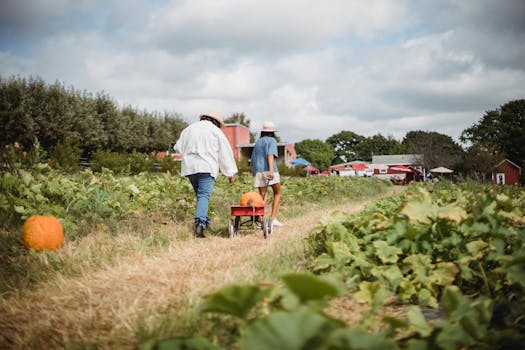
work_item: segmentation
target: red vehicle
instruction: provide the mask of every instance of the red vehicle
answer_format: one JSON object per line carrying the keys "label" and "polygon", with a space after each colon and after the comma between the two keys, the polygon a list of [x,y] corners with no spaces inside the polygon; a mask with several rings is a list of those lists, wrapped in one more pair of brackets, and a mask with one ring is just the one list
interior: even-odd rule
{"label": "red vehicle", "polygon": [[[269,238],[271,234],[271,219],[266,217],[265,216],[265,206],[255,206],[231,205],[231,217],[228,223],[228,230],[230,238],[232,238],[239,233],[242,227],[248,227],[252,229],[262,229],[264,238]],[[265,200],[267,192],[269,180],[268,180],[262,197]],[[243,216],[245,220],[242,220]]]}

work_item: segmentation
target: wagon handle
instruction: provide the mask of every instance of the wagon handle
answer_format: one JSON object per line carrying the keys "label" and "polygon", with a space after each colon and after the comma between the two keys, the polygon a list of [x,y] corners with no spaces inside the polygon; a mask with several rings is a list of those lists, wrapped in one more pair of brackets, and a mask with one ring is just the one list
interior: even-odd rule
{"label": "wagon handle", "polygon": [[262,197],[264,202],[266,202],[266,197],[268,190],[269,183],[271,179],[267,178],[266,181],[266,185],[264,190],[263,193]]}

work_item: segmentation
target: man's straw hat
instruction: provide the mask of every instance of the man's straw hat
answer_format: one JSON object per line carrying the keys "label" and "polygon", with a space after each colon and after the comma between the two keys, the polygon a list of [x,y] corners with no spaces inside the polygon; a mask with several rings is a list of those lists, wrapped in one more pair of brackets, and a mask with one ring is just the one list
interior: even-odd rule
{"label": "man's straw hat", "polygon": [[202,120],[202,117],[209,117],[215,120],[219,123],[221,128],[225,125],[223,120],[219,111],[211,111],[211,112],[204,114],[203,113],[200,117]]}

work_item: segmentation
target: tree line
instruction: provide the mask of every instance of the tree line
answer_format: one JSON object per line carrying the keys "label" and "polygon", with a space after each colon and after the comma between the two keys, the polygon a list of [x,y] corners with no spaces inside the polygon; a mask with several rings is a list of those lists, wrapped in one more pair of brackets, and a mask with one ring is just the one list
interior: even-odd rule
{"label": "tree line", "polygon": [[[489,172],[491,167],[506,158],[525,169],[525,99],[508,101],[500,108],[486,112],[479,121],[462,132],[460,138],[461,144],[453,140],[450,136],[430,131],[409,131],[400,142],[390,136],[386,137],[380,134],[369,137],[365,137],[350,131],[343,131],[331,136],[324,141],[317,139],[307,139],[295,144],[295,149],[298,155],[307,159],[316,167],[320,169],[326,169],[330,165],[357,160],[366,161],[371,161],[373,155],[399,154],[418,154],[422,155],[423,166],[428,169],[440,166],[448,167],[475,178],[481,179]],[[522,182],[525,175],[522,171]]]}
{"label": "tree line", "polygon": [[187,123],[178,116],[166,112],[162,114],[138,110],[130,106],[120,107],[107,94],[101,93],[94,94],[65,87],[62,83],[46,84],[41,78],[0,77],[0,117],[2,121],[0,129],[0,140],[1,146],[16,144],[28,149],[37,140],[42,148],[46,150],[53,149],[57,144],[66,142],[81,149],[84,156],[89,156],[94,151],[103,149],[114,152],[149,152],[168,149],[176,140]]}
{"label": "tree line", "polygon": [[353,161],[361,161],[370,162],[374,155],[409,154],[422,154],[423,167],[430,168],[441,166],[458,168],[464,150],[449,136],[435,132],[421,131],[411,131],[406,134],[402,141],[398,141],[391,136],[386,137],[381,134],[377,134],[370,137],[362,136],[350,131],[342,131],[329,137],[326,141],[318,140],[304,140],[295,144],[296,152],[308,160],[315,166],[321,169],[326,169],[330,165]]}
{"label": "tree line", "polygon": [[[51,150],[61,144],[74,145],[86,158],[96,151],[127,153],[136,152],[148,153],[169,150],[187,124],[178,114],[166,112],[162,114],[138,110],[129,106],[121,108],[105,93],[94,94],[65,87],[62,83],[47,84],[40,78],[29,78],[11,77],[6,79],[0,78],[0,117],[2,121],[0,132],[0,146],[19,144],[28,149],[36,142],[45,150]],[[319,169],[326,169],[331,165],[356,160],[371,161],[373,155],[397,154],[411,153],[423,155],[423,166],[428,169],[439,166],[445,166],[476,177],[484,176],[492,166],[506,157],[524,169],[525,149],[525,98],[508,102],[499,108],[485,113],[478,122],[463,131],[460,138],[461,145],[447,135],[429,131],[409,131],[400,142],[391,136],[377,134],[366,138],[346,129],[323,140],[315,139],[303,140],[294,144],[298,156],[304,157]],[[224,122],[237,123],[250,127],[250,120],[242,113],[234,113]],[[251,132],[251,142],[255,140],[256,134]]]}

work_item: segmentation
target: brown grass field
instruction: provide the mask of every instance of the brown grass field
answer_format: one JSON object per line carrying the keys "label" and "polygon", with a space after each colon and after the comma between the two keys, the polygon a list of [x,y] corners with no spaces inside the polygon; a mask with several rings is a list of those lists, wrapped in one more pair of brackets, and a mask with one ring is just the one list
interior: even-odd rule
{"label": "brown grass field", "polygon": [[[272,259],[285,259],[290,255],[299,261],[304,254],[304,238],[322,217],[334,211],[357,212],[363,208],[366,202],[341,205],[327,209],[317,208],[285,222],[285,226],[275,229],[271,238],[266,240],[262,237],[262,231],[243,233],[233,239],[209,235],[206,239],[173,240],[168,247],[151,254],[134,254],[123,257],[110,266],[102,266],[96,269],[88,269],[78,276],[56,276],[32,289],[4,296],[0,301],[0,349],[43,349],[72,348],[137,349],[137,333],[139,328],[146,331],[156,327],[170,316],[175,324],[178,318],[195,311],[203,295],[215,291],[225,285],[233,283],[254,283],[260,281],[262,264],[271,264]],[[343,302],[335,314],[342,312],[347,320],[357,319],[362,310]],[[188,228],[168,223],[164,229],[175,233]],[[82,250],[81,242],[74,246],[61,248],[67,250]],[[89,249],[97,249],[94,241]]]}

